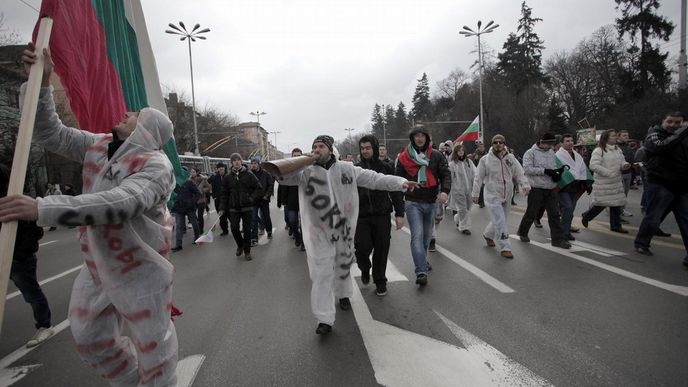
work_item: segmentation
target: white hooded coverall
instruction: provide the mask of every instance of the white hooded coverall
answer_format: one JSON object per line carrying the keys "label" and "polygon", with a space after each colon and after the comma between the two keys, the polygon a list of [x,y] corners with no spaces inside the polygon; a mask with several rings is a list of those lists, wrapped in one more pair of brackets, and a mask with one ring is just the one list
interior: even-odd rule
{"label": "white hooded coverall", "polygon": [[447,206],[451,210],[458,211],[454,217],[454,221],[460,231],[468,230],[471,226],[470,211],[472,204],[472,200],[471,195],[476,168],[472,160],[466,158],[464,161],[456,161],[450,160],[449,165],[449,169],[451,173],[451,189]]}
{"label": "white hooded coverall", "polygon": [[[64,126],[56,115],[51,88],[41,88],[35,126],[34,141],[53,152],[83,164],[83,194],[78,196],[49,196],[38,200],[38,226],[55,225],[78,226],[78,237],[85,262],[74,283],[69,308],[69,320],[76,347],[80,357],[114,386],[176,386],[177,340],[174,324],[170,320],[172,296],[173,267],[167,259],[170,249],[172,222],[166,207],[166,203],[175,185],[172,166],[160,148],[172,137],[172,122],[158,110],[147,108],[140,111],[136,128],[108,161],[108,145],[112,140],[112,134],[95,134]],[[131,337],[121,335],[123,323],[127,325]]]}
{"label": "white hooded coverall", "polygon": [[372,190],[395,191],[404,191],[403,185],[407,180],[397,176],[380,174],[368,169],[363,169],[348,162],[336,162],[328,169],[315,164],[298,172],[286,175],[278,182],[285,185],[299,185],[299,209],[302,223],[303,239],[306,251],[310,277],[312,281],[311,298],[312,311],[318,322],[333,325],[335,320],[335,298],[351,297],[353,290],[350,275],[350,266],[355,262],[354,243],[359,208],[358,185]]}
{"label": "white hooded coverall", "polygon": [[487,154],[480,159],[474,179],[472,197],[479,197],[481,187],[484,183],[484,202],[489,214],[490,220],[483,233],[484,237],[494,240],[501,251],[511,251],[508,228],[507,218],[510,211],[515,178],[522,190],[531,188],[524,174],[524,170],[514,155],[506,152],[502,157],[496,155],[491,149]]}

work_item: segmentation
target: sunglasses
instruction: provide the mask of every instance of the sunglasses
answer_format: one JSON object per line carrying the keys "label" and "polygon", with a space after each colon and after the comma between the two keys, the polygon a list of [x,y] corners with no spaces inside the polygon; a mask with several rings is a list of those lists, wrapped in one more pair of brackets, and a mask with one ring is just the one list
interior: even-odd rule
{"label": "sunglasses", "polygon": [[501,141],[495,141],[491,143],[494,145],[499,144],[505,144],[505,142]]}

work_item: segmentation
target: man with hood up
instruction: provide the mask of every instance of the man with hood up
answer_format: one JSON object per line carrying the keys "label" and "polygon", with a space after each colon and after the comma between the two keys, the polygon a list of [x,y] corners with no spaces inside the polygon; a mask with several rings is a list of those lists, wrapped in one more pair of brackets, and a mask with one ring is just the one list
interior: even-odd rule
{"label": "man with hood up", "polygon": [[339,305],[342,310],[349,310],[351,306],[349,299],[353,292],[350,269],[355,260],[354,249],[354,239],[359,211],[359,197],[357,188],[360,186],[375,190],[396,191],[413,190],[416,185],[396,176],[383,175],[370,170],[357,167],[352,163],[337,160],[333,146],[334,139],[327,135],[320,135],[313,140],[311,157],[315,158],[315,164],[281,177],[279,183],[286,185],[299,185],[299,209],[302,223],[303,241],[305,246],[310,276],[312,281],[311,298],[311,305],[313,313],[318,322],[316,334],[323,335],[331,332],[335,319],[335,297],[339,298]]}
{"label": "man with hood up", "polygon": [[[78,236],[85,263],[74,283],[68,315],[75,344],[80,357],[113,385],[176,386],[177,339],[174,325],[171,320],[173,267],[166,258],[169,254],[173,222],[165,206],[175,185],[172,167],[161,148],[173,135],[172,123],[162,112],[151,108],[127,113],[122,121],[114,127],[111,134],[95,134],[64,126],[56,113],[49,80],[52,69],[49,53],[45,50],[46,62],[35,121],[34,140],[51,151],[83,164],[83,194],[78,196],[53,196],[35,199],[20,194],[0,199],[0,222],[15,220],[36,220],[39,226],[62,225],[79,227]],[[27,67],[36,61],[31,45],[22,58]],[[126,325],[129,337],[122,335],[122,325]]]}
{"label": "man with hood up", "polygon": [[446,157],[441,153],[432,149],[431,137],[423,125],[416,125],[409,133],[410,143],[400,154],[396,168],[396,174],[419,184],[419,188],[405,194],[405,212],[411,232],[411,252],[415,266],[416,284],[423,286],[427,285],[427,274],[428,270],[427,253],[432,235],[434,219],[436,214],[436,201],[443,205],[447,203],[449,193],[451,189],[451,176]]}
{"label": "man with hood up", "polygon": [[[222,188],[220,196],[218,216],[229,214],[230,229],[237,244],[236,256],[240,256],[243,252],[247,261],[252,260],[251,252],[251,231],[254,207],[262,194],[262,188],[256,176],[243,165],[242,159],[240,153],[233,153],[230,157],[231,166],[229,171],[224,177],[222,181]],[[240,221],[243,232],[243,237],[240,230]]]}
{"label": "man with hood up", "polygon": [[484,184],[484,202],[488,212],[490,221],[483,232],[483,236],[488,246],[494,247],[496,239],[502,257],[512,259],[513,255],[509,238],[507,218],[511,208],[511,202],[514,192],[514,181],[516,180],[520,186],[521,191],[526,195],[530,192],[530,186],[521,165],[513,154],[508,152],[504,135],[496,134],[492,139],[492,146],[487,154],[480,159],[474,179],[472,197],[474,203],[479,204],[480,187]]}
{"label": "man with hood up", "polygon": [[[359,203],[359,213],[355,237],[355,253],[358,266],[361,271],[361,281],[367,285],[370,281],[370,271],[372,266],[372,277],[376,287],[376,294],[381,297],[387,295],[387,279],[385,275],[390,245],[391,231],[391,224],[390,213],[394,210],[395,214],[396,230],[401,229],[404,224],[404,207],[403,196],[401,192],[391,192],[379,190],[372,190],[359,185],[358,189]],[[378,139],[372,135],[365,135],[359,141],[361,161],[355,166],[388,175],[394,175],[394,168],[379,158]],[[372,252],[372,264],[369,256]]]}

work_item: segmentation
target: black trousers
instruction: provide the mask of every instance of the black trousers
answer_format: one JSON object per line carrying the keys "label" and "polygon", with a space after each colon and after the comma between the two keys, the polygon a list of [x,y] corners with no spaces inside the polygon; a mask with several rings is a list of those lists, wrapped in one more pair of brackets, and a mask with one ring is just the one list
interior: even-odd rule
{"label": "black trousers", "polygon": [[51,326],[51,313],[48,302],[37,280],[36,271],[37,259],[35,254],[31,257],[12,261],[10,277],[21,293],[25,301],[32,307],[36,330],[42,327],[47,328]]}
{"label": "black trousers", "polygon": [[[228,215],[226,211],[225,214],[221,217],[220,218],[219,222],[222,232],[227,233],[228,231]],[[214,198],[214,203],[216,212],[219,211],[220,206],[219,205],[219,197],[215,197],[217,198]]]}
{"label": "black trousers", "polygon": [[563,231],[560,220],[560,213],[557,193],[553,190],[549,189],[533,188],[528,195],[528,200],[526,212],[523,216],[518,229],[518,235],[527,236],[531,226],[536,218],[539,210],[543,207],[546,211],[548,216],[548,223],[550,230],[550,234],[552,242],[559,242],[565,240]]}
{"label": "black trousers", "polygon": [[[391,219],[389,214],[385,215],[358,217],[356,233],[354,240],[355,254],[358,266],[361,271],[369,271],[372,265],[372,276],[374,284],[386,285],[387,279],[385,275],[390,245],[391,231]],[[369,257],[373,252],[372,264]]]}
{"label": "black trousers", "polygon": [[[245,252],[250,252],[251,246],[251,228],[253,216],[253,209],[251,208],[245,211],[229,211],[229,221],[232,234],[237,244],[237,247],[242,247]],[[240,229],[240,221],[241,223],[241,231]],[[243,237],[241,232],[243,230]]]}
{"label": "black trousers", "polygon": [[200,233],[203,234],[204,232],[204,212],[206,208],[206,203],[199,203],[201,204],[197,204],[197,220],[199,227]]}

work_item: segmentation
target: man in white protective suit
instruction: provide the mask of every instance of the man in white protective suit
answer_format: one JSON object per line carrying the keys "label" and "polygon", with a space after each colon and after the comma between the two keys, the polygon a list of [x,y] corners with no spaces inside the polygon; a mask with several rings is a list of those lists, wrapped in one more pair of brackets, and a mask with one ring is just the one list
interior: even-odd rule
{"label": "man in white protective suit", "polygon": [[[172,123],[163,113],[151,108],[125,114],[124,120],[112,128],[112,134],[95,134],[64,126],[56,113],[49,80],[52,66],[46,49],[46,64],[35,123],[34,141],[52,151],[83,164],[83,194],[78,196],[53,196],[35,199],[20,194],[0,199],[0,221],[21,220],[36,220],[39,226],[78,226],[78,237],[85,263],[74,283],[68,313],[71,329],[79,355],[113,386],[176,386],[177,342],[175,328],[171,320],[173,267],[167,259],[170,249],[172,222],[166,204],[175,185],[172,166],[161,149],[173,135]],[[22,58],[27,66],[35,62],[35,55],[31,46]],[[124,324],[130,337],[121,335]]]}
{"label": "man in white protective suit", "polygon": [[472,197],[474,203],[479,204],[480,187],[484,184],[484,200],[489,216],[490,221],[484,231],[483,236],[488,246],[495,246],[495,241],[499,248],[501,257],[513,259],[509,237],[507,218],[511,208],[511,200],[514,194],[514,179],[518,183],[523,194],[527,195],[530,190],[530,186],[522,167],[514,155],[507,151],[504,135],[498,134],[492,138],[492,146],[485,156],[480,159],[474,179]]}
{"label": "man in white protective suit", "polygon": [[362,169],[349,162],[338,161],[333,153],[333,137],[322,135],[313,140],[311,157],[315,157],[315,164],[293,173],[284,176],[277,181],[284,185],[299,185],[299,208],[302,225],[303,241],[306,251],[310,277],[312,281],[311,298],[311,305],[313,313],[318,322],[315,334],[326,334],[331,332],[335,319],[335,297],[339,299],[339,305],[343,311],[351,308],[350,299],[353,289],[350,274],[350,267],[356,260],[354,253],[354,243],[359,207],[358,186],[375,190],[392,191],[400,191],[413,190],[417,184],[400,177],[378,173],[368,169]]}

